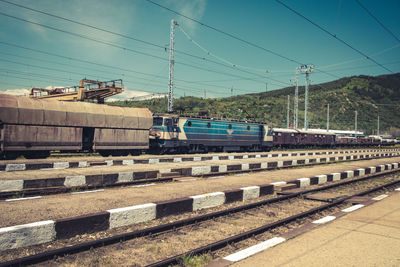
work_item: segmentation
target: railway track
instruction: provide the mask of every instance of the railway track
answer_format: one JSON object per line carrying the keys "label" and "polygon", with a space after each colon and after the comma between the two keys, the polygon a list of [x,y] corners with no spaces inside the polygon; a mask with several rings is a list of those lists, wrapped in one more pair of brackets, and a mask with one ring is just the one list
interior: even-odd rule
{"label": "railway track", "polygon": [[220,160],[228,160],[252,158],[270,158],[279,157],[327,155],[348,154],[353,154],[359,152],[382,152],[399,151],[400,149],[396,148],[388,148],[380,149],[375,148],[371,149],[334,150],[316,151],[286,151],[271,153],[234,153],[230,155],[223,154],[201,155],[187,156],[189,155],[159,156],[150,157],[148,156],[124,157],[114,157],[108,158],[100,157],[90,158],[84,157],[77,159],[70,159],[67,157],[60,157],[59,160],[54,161],[53,159],[39,160],[28,160],[6,161],[0,162],[0,171],[11,172],[16,171],[37,170],[85,168],[89,167],[110,166],[130,165],[139,164],[155,164],[173,162],[203,161]]}
{"label": "railway track", "polygon": [[[221,210],[140,230],[133,231],[97,240],[72,245],[1,263],[0,266],[15,266],[33,264],[50,260],[46,265],[61,264],[84,264],[95,260],[96,254],[100,254],[102,259],[111,261],[111,263],[118,264],[118,260],[128,262],[127,258],[115,260],[108,257],[118,250],[134,250],[129,253],[130,257],[145,252],[132,249],[135,247],[154,247],[147,254],[165,255],[157,258],[141,254],[141,258],[148,261],[136,263],[141,265],[160,266],[167,266],[179,263],[184,259],[205,253],[211,257],[221,257],[231,251],[233,245],[235,250],[257,241],[257,236],[262,235],[259,239],[265,239],[265,236],[271,236],[271,231],[278,232],[288,230],[340,209],[355,197],[368,195],[381,190],[387,190],[400,184],[400,180],[397,174],[399,170],[394,170],[383,173],[366,175],[365,177],[342,180],[332,184],[289,192],[282,191],[279,196],[266,199],[243,205],[239,205]],[[182,242],[182,237],[187,240],[190,234],[194,234],[193,240],[206,236],[220,236],[221,229],[226,229],[225,225],[234,225],[231,230],[225,233],[225,237],[211,242],[205,242],[197,247],[195,242],[175,255],[170,252],[163,250],[162,246],[174,242]],[[336,193],[336,197],[324,199],[327,203],[308,196],[320,192]],[[241,226],[235,226],[240,220],[255,221],[254,217],[262,223],[249,229]],[[55,257],[74,254],[80,254],[54,260]],[[255,237],[256,241],[245,241]],[[288,211],[282,213],[282,209]],[[208,229],[213,229],[214,233]],[[161,247],[158,252],[157,247]]]}
{"label": "railway track", "polygon": [[[247,168],[233,164],[231,169],[229,164],[221,171],[219,166],[215,166],[219,170],[216,172],[211,171],[198,174],[193,174],[193,167],[191,172],[186,171],[188,167],[183,167],[179,169],[173,169],[168,173],[161,173],[157,170],[149,171],[147,175],[146,172],[138,172],[143,178],[128,180],[119,180],[120,172],[109,172],[108,176],[115,176],[114,182],[102,183],[86,183],[79,185],[65,186],[65,183],[56,182],[60,178],[46,178],[45,183],[43,178],[37,178],[37,182],[30,180],[24,181],[24,187],[17,190],[7,190],[1,191],[1,176],[0,179],[0,199],[22,198],[63,193],[87,191],[121,186],[144,185],[152,183],[160,183],[176,181],[181,177],[196,176],[208,177],[218,175],[228,175],[238,173],[244,173],[287,168],[297,168],[303,166],[313,166],[323,164],[333,164],[350,160],[354,160],[371,159],[380,157],[384,154],[376,154],[376,152],[385,153],[388,157],[397,155],[398,151],[387,151],[386,149],[382,151],[372,151],[368,154],[356,156],[350,156],[352,151],[342,151],[341,157],[323,157],[318,160],[315,159],[303,160],[303,165],[300,160],[279,161],[279,159],[290,155],[293,159],[307,153],[301,153],[295,155],[286,153],[276,154],[266,154],[238,155],[232,156],[232,159],[241,160],[254,159],[261,158],[261,156],[270,156],[267,158],[277,158],[276,162],[272,161],[262,167],[262,163],[252,164],[247,164]],[[321,155],[331,155],[335,151],[324,151],[326,152],[314,155],[315,152],[311,153],[312,156]],[[212,160],[215,162],[216,156],[203,158],[203,161]],[[187,163],[198,161],[193,158],[188,158],[192,160],[182,160]],[[167,158],[165,164],[174,160],[174,158]],[[218,157],[218,160],[223,160],[228,156]],[[58,176],[56,169],[53,175]],[[157,165],[161,168],[162,162]],[[100,176],[101,181],[106,179]],[[147,165],[151,159],[147,159]],[[24,173],[23,170],[17,173]],[[47,173],[44,169],[42,173]],[[90,173],[85,176],[91,176]],[[80,177],[79,175],[74,177]]]}

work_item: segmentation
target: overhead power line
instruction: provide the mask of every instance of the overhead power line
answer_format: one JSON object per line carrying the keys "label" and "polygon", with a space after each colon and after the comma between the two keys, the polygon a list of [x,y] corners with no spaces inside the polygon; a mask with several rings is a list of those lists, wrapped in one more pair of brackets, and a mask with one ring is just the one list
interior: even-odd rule
{"label": "overhead power line", "polygon": [[321,26],[311,20],[298,12],[281,1],[279,0],[274,0],[278,3],[294,13],[307,21],[322,31],[326,33],[345,45],[363,56],[367,59],[373,62],[377,65],[390,72],[390,73],[394,73],[392,71],[376,61],[375,60],[356,48],[351,45],[342,39],[333,34]]}
{"label": "overhead power line", "polygon": [[150,3],[157,6],[167,10],[180,16],[197,23],[205,27],[213,30],[217,32],[230,37],[237,40],[247,44],[279,57],[289,61],[293,63],[299,64],[301,65],[302,63],[278,53],[266,48],[246,40],[245,39],[229,33],[212,26],[206,24],[198,20],[192,18],[186,15],[171,9],[158,3],[151,0],[146,0]]}
{"label": "overhead power line", "polygon": [[[142,75],[148,76],[159,79],[167,79],[167,77],[149,73],[141,72],[130,69],[122,68],[118,66],[108,65],[103,64],[86,60],[70,57],[65,56],[40,50],[5,42],[0,41],[0,44],[7,45],[13,47],[30,51],[55,57],[71,60],[83,63],[92,65],[97,66],[120,70],[125,72],[129,72]],[[181,79],[174,79],[177,81],[188,83],[197,84],[201,84],[212,87],[226,88],[226,86],[202,83],[201,81],[189,81]],[[149,81],[154,81],[154,79],[149,79],[122,74],[123,76],[135,78],[144,80]],[[40,61],[53,63],[56,64],[58,63],[52,61],[40,60]],[[29,58],[37,60],[36,58],[27,57],[21,56],[17,56],[23,58]],[[248,80],[248,78],[237,78],[237,80]],[[18,64],[25,64],[19,62],[11,63]],[[232,79],[227,79],[226,81],[232,81]],[[89,69],[93,71],[98,71],[93,69]],[[239,89],[245,92],[245,89]],[[59,65],[65,65],[64,63]],[[35,67],[34,65],[29,67]],[[2,54],[7,54],[6,52]],[[8,54],[14,56],[16,55]],[[106,72],[109,73],[111,72]],[[53,77],[48,77],[51,78]]]}
{"label": "overhead power line", "polygon": [[[300,62],[294,59],[288,57],[276,52],[249,41],[243,38],[227,32],[219,29],[213,26],[207,25],[207,24],[176,11],[151,0],[145,0],[152,4],[169,11],[180,16],[199,24],[200,25],[213,30],[217,32],[244,43],[251,46],[269,53],[279,57],[296,64],[297,65],[304,65],[305,63]],[[316,69],[317,72],[323,73],[332,77],[339,78],[341,77],[322,70]]]}
{"label": "overhead power line", "polygon": [[[25,9],[32,11],[49,16],[83,26],[100,31],[108,33],[114,35],[132,40],[148,45],[159,48],[163,50],[167,49],[163,46],[152,42],[147,41],[134,37],[124,34],[112,31],[95,26],[75,20],[56,15],[50,13],[19,4],[15,3],[5,0],[0,0],[2,2],[6,3]],[[264,76],[250,72],[241,70],[236,68],[232,68],[232,66],[227,65],[202,57],[185,52],[178,49],[174,49],[175,52],[204,61],[212,62],[212,63],[233,69],[264,78],[269,78]],[[42,26],[44,25],[39,25]]]}
{"label": "overhead power line", "polygon": [[[163,61],[167,61],[169,59],[158,56],[143,52],[115,44],[108,42],[85,36],[80,34],[74,33],[69,31],[46,25],[31,21],[1,12],[0,11],[0,15],[1,15],[29,23],[63,33],[88,40],[98,43],[111,46],[122,50],[139,54],[146,56],[152,57]],[[176,64],[178,64],[197,69],[205,71],[233,77],[237,78],[241,78],[259,83],[266,83],[262,81],[228,73],[210,69],[204,68],[194,65],[186,63],[175,61]],[[215,64],[226,66],[218,62]],[[278,81],[281,83],[285,84],[285,82]],[[247,71],[239,70],[247,73]],[[271,79],[267,77],[263,78]],[[233,68],[229,66],[228,67]]]}
{"label": "overhead power line", "polygon": [[393,38],[397,40],[397,42],[400,42],[400,39],[396,36],[376,17],[363,5],[361,3],[359,0],[355,0],[355,2],[371,16],[376,22],[390,34]]}

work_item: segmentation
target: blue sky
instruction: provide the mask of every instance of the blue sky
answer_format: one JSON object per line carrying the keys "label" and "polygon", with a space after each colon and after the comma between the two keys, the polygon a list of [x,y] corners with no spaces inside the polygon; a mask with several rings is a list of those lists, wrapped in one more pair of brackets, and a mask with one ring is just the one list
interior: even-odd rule
{"label": "blue sky", "polygon": [[[80,79],[85,78],[103,81],[122,78],[126,91],[122,97],[126,98],[146,93],[168,93],[168,68],[170,29],[170,19],[175,19],[179,25],[175,30],[175,96],[192,95],[196,96],[221,97],[230,96],[233,87],[233,95],[266,91],[278,89],[293,84],[297,63],[314,64],[315,68],[310,81],[315,84],[353,75],[378,75],[400,72],[400,43],[384,29],[353,0],[307,0],[303,1],[289,0],[283,2],[385,67],[381,67],[330,36],[275,1],[203,0],[153,0],[162,5],[294,61],[288,60],[225,35],[184,18],[145,0],[117,0],[113,1],[99,0],[38,0],[34,1],[6,0],[10,2],[130,37],[128,38],[83,26],[0,1],[0,91],[26,93],[30,87],[59,87],[77,85]],[[365,7],[398,38],[400,38],[400,0],[360,0],[361,4]],[[134,41],[132,37],[155,45]],[[305,83],[305,78],[300,76],[300,86]],[[20,19],[47,26],[47,28],[27,22]]]}

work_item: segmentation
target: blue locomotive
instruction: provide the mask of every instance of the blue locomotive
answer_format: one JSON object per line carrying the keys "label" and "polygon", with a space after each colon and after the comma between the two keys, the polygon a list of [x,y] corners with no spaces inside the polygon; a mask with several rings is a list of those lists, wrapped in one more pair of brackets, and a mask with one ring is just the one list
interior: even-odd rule
{"label": "blue locomotive", "polygon": [[273,145],[273,135],[272,128],[267,125],[262,123],[216,119],[196,117],[181,117],[169,114],[167,115],[153,115],[153,126],[150,131],[150,150],[155,153],[198,153],[196,152],[204,153],[212,151],[216,152],[229,151],[269,151]]}

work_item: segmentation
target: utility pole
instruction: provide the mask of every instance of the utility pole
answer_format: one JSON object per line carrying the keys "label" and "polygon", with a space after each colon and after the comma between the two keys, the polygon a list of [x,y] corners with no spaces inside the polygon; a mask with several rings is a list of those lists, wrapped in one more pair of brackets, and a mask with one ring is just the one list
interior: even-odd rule
{"label": "utility pole", "polygon": [[290,95],[288,95],[287,98],[288,98],[287,103],[287,128],[289,128],[290,124],[289,117],[290,119]]}
{"label": "utility pole", "polygon": [[298,82],[299,68],[296,68],[296,80],[295,91],[294,108],[294,128],[297,129],[298,127]]}
{"label": "utility pole", "polygon": [[377,127],[377,134],[379,137],[380,133],[380,117],[378,113]]}
{"label": "utility pole", "polygon": [[266,87],[266,93],[268,90],[267,85],[267,81],[265,84],[266,85],[265,89]]}
{"label": "utility pole", "polygon": [[233,96],[233,85],[231,88],[231,96]]}
{"label": "utility pole", "polygon": [[206,99],[206,89],[204,89],[204,99]]}
{"label": "utility pole", "polygon": [[329,102],[327,105],[327,132],[329,132]]}
{"label": "utility pole", "polygon": [[312,65],[301,65],[300,67],[300,71],[306,75],[305,95],[305,101],[304,122],[304,126],[305,130],[308,130],[308,122],[307,118],[308,104],[308,92],[310,80],[309,81],[309,76],[312,71],[313,71],[314,67],[314,65],[310,64]]}
{"label": "utility pole", "polygon": [[173,103],[174,91],[173,93],[174,85],[174,33],[175,27],[179,24],[174,20],[172,18],[171,22],[170,39],[170,48],[169,67],[169,81],[168,100],[168,109],[167,109],[169,113],[173,112]]}
{"label": "utility pole", "polygon": [[357,138],[357,121],[358,113],[359,112],[355,111],[355,138]]}

